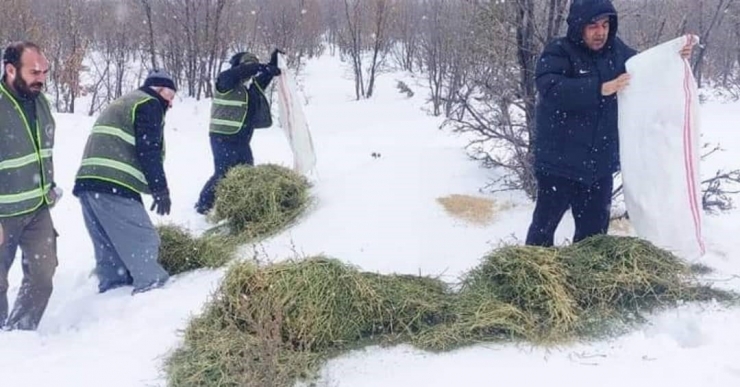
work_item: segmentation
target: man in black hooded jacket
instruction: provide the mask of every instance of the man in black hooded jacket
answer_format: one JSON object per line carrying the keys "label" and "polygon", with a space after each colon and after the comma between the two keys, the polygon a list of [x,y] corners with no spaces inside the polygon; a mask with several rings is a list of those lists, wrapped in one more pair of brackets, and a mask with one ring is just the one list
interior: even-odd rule
{"label": "man in black hooded jacket", "polygon": [[[566,211],[571,208],[575,222],[574,243],[591,236],[607,233],[613,186],[613,174],[619,170],[618,120],[617,93],[629,85],[629,77],[625,69],[625,62],[638,52],[627,45],[617,36],[618,18],[616,10],[610,0],[573,0],[569,11],[567,36],[555,39],[546,46],[537,63],[536,82],[539,98],[536,110],[536,132],[534,142],[534,166],[538,187],[536,205],[526,239],[526,245],[553,246],[555,232]],[[686,59],[691,54],[691,44],[681,50],[680,55]]]}

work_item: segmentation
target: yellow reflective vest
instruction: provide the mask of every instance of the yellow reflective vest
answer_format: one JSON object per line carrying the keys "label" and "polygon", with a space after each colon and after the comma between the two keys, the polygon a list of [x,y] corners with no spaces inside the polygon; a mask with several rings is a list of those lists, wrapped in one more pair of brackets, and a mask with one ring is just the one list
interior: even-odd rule
{"label": "yellow reflective vest", "polygon": [[36,111],[36,124],[31,127],[19,103],[4,83],[0,81],[0,217],[9,217],[23,215],[34,211],[45,204],[52,205],[51,187],[54,180],[54,172],[52,154],[54,142],[55,123],[48,100],[42,93],[34,100]]}
{"label": "yellow reflective vest", "polygon": [[88,138],[83,154],[81,165],[76,175],[76,179],[96,179],[116,184],[141,194],[152,194],[136,153],[135,130],[134,124],[137,107],[141,104],[155,98],[142,91],[137,89],[122,96],[107,106],[97,119]]}

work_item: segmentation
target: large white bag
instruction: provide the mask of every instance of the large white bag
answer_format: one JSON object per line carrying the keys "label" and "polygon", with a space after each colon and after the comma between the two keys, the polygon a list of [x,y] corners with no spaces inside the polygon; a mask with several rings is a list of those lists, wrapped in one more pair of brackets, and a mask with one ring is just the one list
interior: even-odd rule
{"label": "large white bag", "polygon": [[692,39],[698,44],[698,36],[688,35],[661,44],[632,57],[626,64],[626,69],[631,76],[630,85],[618,94],[620,154],[625,201],[630,220],[638,236],[689,261],[704,255],[705,250],[702,233],[702,214],[699,165],[699,105],[697,87],[689,63],[679,56],[680,49]]}
{"label": "large white bag", "polygon": [[294,163],[293,169],[297,172],[305,175],[315,167],[316,161],[316,157],[312,140],[310,133],[296,89],[294,78],[291,71],[287,67],[282,55],[278,53],[278,66],[281,71],[281,75],[275,78],[277,82],[277,88],[279,104],[279,121],[287,138],[292,150]]}

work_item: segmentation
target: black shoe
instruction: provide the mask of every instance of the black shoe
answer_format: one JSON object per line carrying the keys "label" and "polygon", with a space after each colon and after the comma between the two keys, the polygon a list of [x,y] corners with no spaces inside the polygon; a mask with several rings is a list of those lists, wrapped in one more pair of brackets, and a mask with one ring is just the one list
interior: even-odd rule
{"label": "black shoe", "polygon": [[101,294],[114,289],[126,286],[128,286],[132,285],[132,281],[128,282],[120,282],[112,283],[100,284],[98,287],[98,292]]}
{"label": "black shoe", "polygon": [[169,280],[169,277],[165,277],[167,278],[160,279],[148,285],[138,289],[133,289],[132,294],[133,295],[146,292],[155,289],[163,287]]}
{"label": "black shoe", "polygon": [[196,212],[201,215],[206,215],[210,209],[208,209],[204,207],[197,205],[195,207]]}

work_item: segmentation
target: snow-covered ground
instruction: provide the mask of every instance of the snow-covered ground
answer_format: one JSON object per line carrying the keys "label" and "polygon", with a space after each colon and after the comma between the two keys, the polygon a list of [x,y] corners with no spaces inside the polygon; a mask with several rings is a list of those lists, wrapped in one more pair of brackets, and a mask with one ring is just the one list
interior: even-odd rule
{"label": "snow-covered ground", "polygon": [[[337,58],[325,57],[309,62],[302,79],[306,115],[311,127],[318,160],[313,192],[318,202],[300,223],[254,248],[269,259],[324,253],[355,264],[368,271],[437,274],[451,280],[478,263],[480,256],[502,241],[523,241],[533,206],[520,193],[484,194],[477,192],[495,173],[478,167],[464,152],[465,140],[437,129],[441,121],[422,111],[425,92],[420,86],[411,100],[397,91],[395,81],[402,75],[382,74],[373,100],[354,102],[352,81]],[[59,265],[49,306],[38,332],[0,332],[0,386],[89,386],[124,387],[164,385],[161,361],[180,341],[189,317],[198,312],[223,275],[223,270],[201,271],[178,276],[165,288],[131,297],[130,289],[120,289],[98,296],[94,279],[89,277],[94,262],[92,246],[84,227],[79,204],[71,194],[75,174],[93,117],[59,114],[55,157],[58,181],[67,194],[52,213],[59,232]],[[645,328],[611,341],[544,350],[521,346],[484,345],[440,355],[425,353],[403,346],[388,349],[368,348],[328,362],[321,375],[328,386],[483,386],[498,385],[539,386],[544,384],[578,386],[740,386],[740,338],[740,310],[723,310],[719,307],[690,305],[655,316]],[[167,151],[166,167],[173,201],[172,215],[163,218],[151,213],[156,222],[175,222],[198,232],[209,225],[192,209],[201,188],[213,169],[207,133],[209,101],[179,100],[168,115],[166,129]],[[709,252],[703,262],[719,270],[713,277],[729,280],[721,284],[740,290],[740,281],[731,278],[740,272],[740,241],[737,237],[738,210],[716,216],[707,216],[705,227]],[[705,177],[720,167],[737,165],[740,154],[740,136],[736,131],[740,116],[740,104],[708,103],[702,107],[703,141],[720,142],[727,151],[713,156],[704,166]],[[502,209],[489,226],[476,226],[450,217],[435,199],[450,194],[467,194],[493,198]],[[279,127],[257,131],[252,145],[258,163],[273,162],[291,166],[291,151]],[[10,302],[14,300],[22,275],[18,258],[10,274]],[[556,236],[560,242],[572,235],[573,222],[568,214]],[[244,247],[243,254],[253,254],[252,247]]]}

